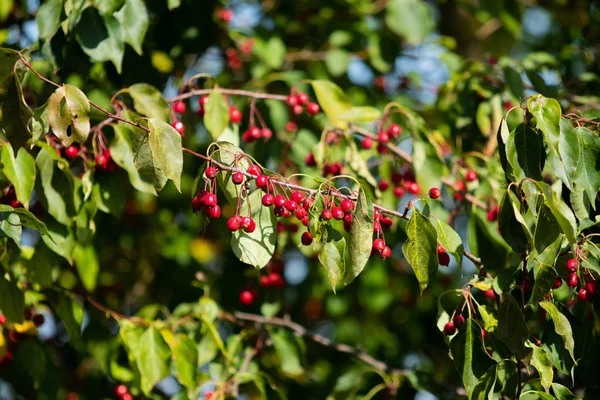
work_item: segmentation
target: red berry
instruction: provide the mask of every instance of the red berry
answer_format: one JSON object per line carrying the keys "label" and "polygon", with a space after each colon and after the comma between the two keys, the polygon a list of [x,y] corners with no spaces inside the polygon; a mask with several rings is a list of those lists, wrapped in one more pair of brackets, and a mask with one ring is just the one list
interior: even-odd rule
{"label": "red berry", "polygon": [[285,204],[285,208],[291,212],[295,212],[298,208],[298,203],[293,200],[287,200]]}
{"label": "red berry", "polygon": [[309,232],[304,232],[301,237],[301,241],[303,245],[308,246],[312,243],[313,239],[312,234]]}
{"label": "red berry", "polygon": [[391,248],[387,246],[386,246],[381,250],[380,254],[382,259],[386,259],[390,257],[391,255]]}
{"label": "red berry", "polygon": [[361,143],[361,147],[364,149],[371,149],[374,143],[374,141],[373,139],[369,137],[366,137],[362,139]]}
{"label": "red berry", "polygon": [[586,283],[585,287],[587,291],[587,297],[588,301],[591,301],[593,297],[596,293],[598,289],[597,281],[593,280],[591,280]]}
{"label": "red berry", "polygon": [[227,229],[233,232],[234,232],[240,229],[242,221],[242,218],[238,216],[233,216],[228,220],[227,225]]}
{"label": "red berry", "polygon": [[207,166],[205,173],[206,177],[210,179],[214,178],[217,174],[218,172],[217,168],[210,166],[208,168]]}
{"label": "red berry", "polygon": [[351,221],[349,222],[344,219],[343,223],[344,229],[346,232],[350,232],[352,224]]}
{"label": "red berry", "polygon": [[248,135],[252,142],[260,139],[261,137],[261,129],[255,126],[253,127],[251,127],[248,131]]}
{"label": "red berry", "polygon": [[581,288],[577,293],[577,296],[580,301],[586,301],[587,299],[587,291],[585,288]]}
{"label": "red berry", "polygon": [[350,213],[346,213],[343,219],[345,223],[352,223],[353,219],[353,215]]}
{"label": "red berry", "polygon": [[256,228],[256,224],[254,220],[251,217],[248,222],[244,221],[242,228],[246,233],[250,233],[254,232]]}
{"label": "red berry", "polygon": [[220,206],[216,205],[214,206],[213,206],[208,209],[207,216],[212,219],[216,219],[220,217],[221,213],[221,209]]}
{"label": "red berry", "polygon": [[389,126],[388,133],[390,137],[395,137],[400,136],[402,132],[402,128],[397,124],[392,124]]}
{"label": "red berry", "polygon": [[250,305],[254,302],[255,298],[255,296],[253,292],[249,290],[243,290],[240,292],[239,299],[241,304],[246,305]]}
{"label": "red berry", "polygon": [[499,211],[499,207],[496,206],[496,207],[490,209],[487,214],[487,219],[489,222],[493,222],[497,220],[498,218]]}
{"label": "red berry", "polygon": [[208,101],[208,96],[201,96],[198,100],[199,106],[201,107],[205,107],[205,106]]}
{"label": "red berry", "polygon": [[379,190],[384,191],[386,191],[389,187],[389,182],[385,180],[381,180],[378,184],[378,186]]}
{"label": "red berry", "polygon": [[334,219],[338,220],[342,220],[344,216],[344,213],[340,207],[338,207],[334,206],[333,208],[332,206],[331,212]]}
{"label": "red berry", "polygon": [[553,285],[553,289],[556,289],[562,286],[562,284],[563,280],[559,277],[557,277],[554,284]]}
{"label": "red berry", "polygon": [[12,208],[21,208],[23,207],[22,203],[20,203],[17,199],[13,199],[10,204]]}
{"label": "red berry", "polygon": [[441,244],[439,242],[437,245],[437,251],[438,255],[445,252],[445,250]]}
{"label": "red berry", "polygon": [[299,204],[303,202],[304,200],[305,199],[303,194],[299,192],[292,192],[291,197],[290,195],[291,200],[292,200]]}
{"label": "red berry", "polygon": [[174,104],[173,109],[175,112],[180,114],[185,112],[186,108],[186,104],[182,101],[178,101]]}
{"label": "red berry", "polygon": [[223,9],[219,11],[218,15],[220,19],[227,23],[231,21],[233,17],[233,11],[228,9]]}
{"label": "red berry", "polygon": [[570,273],[567,279],[567,285],[571,287],[575,287],[577,286],[579,282],[579,278],[577,274],[575,273]]}
{"label": "red berry", "polygon": [[484,290],[483,292],[486,297],[491,300],[495,300],[496,296],[494,290],[490,289],[488,290]]}
{"label": "red berry", "polygon": [[307,213],[303,208],[299,208],[294,212],[295,216],[298,220],[302,220],[306,215],[307,217]]}
{"label": "red berry", "polygon": [[298,232],[299,228],[299,226],[295,224],[288,224],[287,227],[288,232],[293,233],[294,233]]}
{"label": "red berry", "polygon": [[276,207],[281,208],[285,207],[286,201],[285,197],[282,195],[278,195],[275,197],[275,201],[274,203]]}
{"label": "red berry", "polygon": [[301,92],[300,91],[296,97],[297,101],[298,104],[303,105],[307,103],[308,103],[309,99],[308,95],[305,93]]}
{"label": "red berry", "polygon": [[376,251],[381,251],[384,249],[385,245],[385,243],[383,239],[378,238],[373,241],[372,249]]}
{"label": "red berry", "polygon": [[101,171],[106,170],[107,166],[108,160],[104,155],[98,155],[96,158],[96,168]]}
{"label": "red berry", "polygon": [[338,175],[340,174],[342,169],[342,164],[339,162],[337,162],[330,165],[330,171],[332,175]]}
{"label": "red berry", "polygon": [[206,393],[205,391],[204,397],[208,400],[212,399],[213,395],[213,392],[211,391],[207,391]]}
{"label": "red berry", "polygon": [[415,195],[420,193],[420,186],[415,182],[413,182],[409,184],[407,189],[409,193],[414,194],[416,194]]}
{"label": "red berry", "polygon": [[482,340],[486,340],[488,332],[483,327],[481,330]]}
{"label": "red berry", "polygon": [[282,287],[285,285],[285,281],[279,273],[274,272],[270,274],[269,279],[271,285],[278,288]]}
{"label": "red berry", "polygon": [[286,104],[291,107],[293,107],[297,105],[298,104],[298,100],[296,96],[290,94],[286,100]]}
{"label": "red berry", "polygon": [[269,207],[274,204],[275,200],[275,197],[271,194],[265,194],[262,198],[262,202],[263,206],[268,207]]}
{"label": "red berry", "polygon": [[68,158],[73,159],[74,159],[78,156],[79,152],[79,150],[76,146],[72,145],[73,146],[69,146],[65,151],[65,154]]}
{"label": "red berry", "polygon": [[389,217],[383,217],[381,221],[381,225],[386,227],[388,228],[392,226],[393,224],[393,222],[391,218]]}
{"label": "red berry", "polygon": [[247,170],[247,172],[251,175],[255,176],[259,176],[261,172],[259,167],[256,165],[250,165]]}
{"label": "red berry", "polygon": [[4,314],[0,314],[0,326],[4,325],[6,321],[6,316]]}
{"label": "red berry", "polygon": [[389,142],[390,138],[387,132],[385,131],[380,131],[378,134],[378,141],[381,143],[385,143]]}
{"label": "red berry", "polygon": [[184,135],[185,129],[183,122],[179,121],[175,121],[172,123],[172,127],[181,135]]}
{"label": "red berry", "polygon": [[460,181],[456,181],[454,186],[456,191],[464,192],[466,189],[466,185],[464,181],[458,180]]}
{"label": "red berry", "polygon": [[467,171],[465,178],[468,182],[472,182],[476,180],[477,180],[477,174],[475,171],[471,170]]}
{"label": "red berry", "polygon": [[216,206],[217,204],[217,197],[215,194],[209,193],[203,198],[203,201],[204,205],[211,207]]}
{"label": "red berry", "polygon": [[238,185],[242,183],[244,179],[244,175],[240,172],[239,171],[232,174],[232,182],[237,185]]}
{"label": "red berry", "polygon": [[256,178],[256,183],[257,187],[262,188],[266,187],[268,184],[268,177],[264,175],[258,175]]}
{"label": "red berry", "polygon": [[261,275],[259,279],[260,286],[264,288],[270,286],[271,282],[270,277],[267,275]]}
{"label": "red berry", "polygon": [[324,221],[328,221],[332,219],[333,217],[333,215],[331,211],[327,209],[323,209],[321,215],[321,219]]}
{"label": "red berry", "polygon": [[442,252],[444,253],[438,253],[438,260],[440,265],[444,266],[448,266],[450,262],[450,258],[447,252]]}
{"label": "red berry", "polygon": [[576,272],[578,269],[578,264],[577,260],[572,258],[567,261],[567,270],[572,273]]}
{"label": "red berry", "polygon": [[317,164],[313,153],[309,153],[305,158],[304,160],[306,165],[310,167],[315,167]]}
{"label": "red berry", "polygon": [[288,121],[285,125],[285,130],[290,133],[293,133],[297,131],[297,127],[298,128],[296,123],[292,121]]}
{"label": "red berry", "polygon": [[464,325],[465,319],[462,315],[458,315],[453,318],[453,322],[455,327],[460,330],[463,325]]}
{"label": "red berry", "polygon": [[391,180],[393,184],[397,185],[400,184],[403,178],[402,174],[396,171],[395,171],[393,172],[392,173]]}
{"label": "red berry", "polygon": [[404,189],[400,186],[395,186],[393,190],[393,193],[395,197],[401,198],[405,193]]}
{"label": "red berry", "polygon": [[455,334],[457,329],[456,330],[455,324],[451,321],[450,321],[444,325],[444,331],[445,335],[450,336],[454,335]]}
{"label": "red berry", "polygon": [[202,196],[198,195],[192,199],[192,210],[195,212],[199,211],[203,208],[204,204],[204,202],[203,198],[205,195]]}
{"label": "red berry", "polygon": [[239,124],[241,122],[242,118],[242,114],[235,106],[231,106],[230,105],[229,110],[230,121],[235,124]]}
{"label": "red berry", "polygon": [[43,315],[41,314],[36,314],[33,318],[33,323],[38,327],[42,325],[44,323],[45,319]]}
{"label": "red berry", "polygon": [[293,106],[292,111],[293,114],[297,115],[301,115],[303,113],[304,109],[302,105],[296,104],[298,105]]}
{"label": "red berry", "polygon": [[263,128],[261,131],[261,137],[265,139],[265,140],[269,140],[272,136],[273,135],[272,131],[268,128]]}
{"label": "red berry", "polygon": [[440,197],[441,193],[439,189],[437,188],[431,188],[429,192],[429,197],[432,199],[437,199]]}
{"label": "red berry", "polygon": [[311,102],[307,104],[307,109],[308,113],[312,115],[316,115],[320,111],[320,107],[317,103]]}
{"label": "red berry", "polygon": [[301,221],[304,226],[307,227],[308,227],[309,220],[308,215],[305,215],[302,219]]}
{"label": "red berry", "polygon": [[126,394],[129,393],[128,387],[122,384],[118,385],[117,385],[115,389],[115,394],[119,397],[121,397]]}

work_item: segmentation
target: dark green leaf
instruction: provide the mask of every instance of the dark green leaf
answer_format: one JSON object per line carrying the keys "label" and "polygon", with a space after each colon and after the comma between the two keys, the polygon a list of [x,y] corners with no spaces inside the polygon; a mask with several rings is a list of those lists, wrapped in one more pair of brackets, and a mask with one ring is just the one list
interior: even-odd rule
{"label": "dark green leaf", "polygon": [[502,236],[515,252],[520,253],[529,248],[529,244],[532,239],[527,226],[518,208],[518,201],[513,193],[508,191],[503,198],[499,208],[498,221],[500,231]]}
{"label": "dark green leaf", "polygon": [[542,180],[542,170],[544,169],[545,153],[542,140],[538,133],[525,124],[519,124],[511,133],[506,143],[506,151],[508,159],[512,167],[512,170],[518,180],[526,178],[531,178],[537,180]]}
{"label": "dark green leaf", "polygon": [[508,294],[502,302],[498,314],[498,327],[497,331],[500,339],[504,342],[515,356],[520,360],[524,359],[530,354],[531,350],[524,346],[529,337],[529,331],[523,314],[519,305],[512,295]]}
{"label": "dark green leaf", "polygon": [[346,247],[346,240],[338,231],[328,226],[327,229],[327,236],[326,241],[318,255],[319,260],[327,272],[329,282],[335,294],[335,292],[338,284],[344,276],[346,267],[344,258]]}
{"label": "dark green leaf", "polygon": [[205,108],[204,123],[214,139],[217,140],[229,123],[229,109],[227,101],[218,89],[214,89],[209,96]]}
{"label": "dark green leaf", "polygon": [[[32,134],[29,128],[29,123],[32,113],[26,103],[24,97],[19,76],[12,73],[0,88],[0,137],[9,142],[15,150],[19,149],[31,138]],[[9,55],[5,53],[5,57],[12,61]]]}
{"label": "dark green leaf", "polygon": [[367,198],[363,189],[359,189],[358,198],[355,205],[355,209],[350,229],[345,264],[344,285],[351,283],[363,270],[370,257],[372,246],[372,240],[374,221],[373,215],[374,211],[373,203]]}
{"label": "dark green leaf", "polygon": [[555,269],[550,265],[545,264],[541,264],[535,269],[535,273],[534,278],[535,279],[532,294],[530,300],[533,303],[540,301],[547,295],[555,282],[556,278],[558,275]]}
{"label": "dark green leaf", "polygon": [[[101,16],[95,8],[89,7],[83,11],[79,20],[75,28],[76,35],[82,49],[90,58],[94,62],[112,61],[118,73],[121,73],[122,64],[124,53],[124,36],[121,23],[118,19],[111,15]],[[130,20],[127,24],[131,24]]]}
{"label": "dark green leaf", "polygon": [[21,222],[18,216],[10,206],[1,205],[0,210],[0,237],[8,237],[12,239],[19,246],[20,246],[22,231],[22,227]]}
{"label": "dark green leaf", "polygon": [[17,198],[27,210],[29,207],[30,198],[33,190],[36,176],[35,161],[29,152],[24,148],[19,149],[16,159],[12,147],[9,143],[2,146],[2,155],[3,171],[6,176],[13,184]]}
{"label": "dark green leaf", "polygon": [[147,117],[161,120],[163,122],[169,122],[169,105],[164,99],[161,92],[151,85],[144,83],[131,85],[128,90],[133,100],[135,109],[141,114]]}
{"label": "dark green leaf", "polygon": [[271,331],[270,335],[275,349],[279,357],[280,367],[283,374],[290,377],[296,377],[300,376],[304,373],[304,369],[301,363],[299,346],[289,332],[285,330],[280,330],[276,331]]}
{"label": "dark green leaf", "polygon": [[482,259],[483,263],[488,271],[502,271],[506,266],[509,248],[504,243],[504,241],[498,232],[496,225],[489,224],[483,211],[476,210],[471,216],[469,223],[468,236],[468,241],[471,251]]}
{"label": "dark green leaf", "polygon": [[148,121],[148,126],[150,130],[149,134],[149,143],[153,159],[158,167],[164,174],[168,178],[172,180],[179,192],[181,192],[181,177],[183,166],[183,157],[181,136],[173,127],[166,123],[151,117]]}
{"label": "dark green leaf", "polygon": [[55,90],[49,99],[48,108],[48,120],[54,134],[61,140],[62,144],[66,147],[70,146],[73,142],[84,143],[87,139],[90,129],[90,106],[87,98],[83,92],[73,85],[65,84]]}
{"label": "dark green leaf", "polygon": [[47,287],[51,286],[53,282],[52,275],[52,269],[59,264],[57,257],[56,257],[43,242],[36,245],[35,251],[32,258],[28,260],[24,260],[23,262],[29,273],[32,280],[43,287]]}
{"label": "dark green leaf", "polygon": [[121,24],[122,29],[123,41],[131,45],[138,55],[142,55],[142,43],[149,25],[149,18],[145,3],[141,0],[126,0],[123,6],[115,15]]}
{"label": "dark green leaf", "polygon": [[56,307],[57,316],[60,318],[64,325],[70,338],[73,339],[79,338],[81,334],[81,326],[83,321],[84,313],[83,306],[70,297],[65,296],[61,296]]}
{"label": "dark green leaf", "polygon": [[516,181],[512,167],[508,160],[508,157],[506,147],[506,143],[510,140],[510,132],[506,120],[502,118],[502,120],[497,133],[498,151],[499,156],[502,167],[505,173],[506,179],[508,181]]}
{"label": "dark green leaf", "polygon": [[560,173],[556,173],[563,181],[568,188],[572,191],[576,172],[578,168],[578,164],[580,159],[581,145],[579,136],[575,131],[569,120],[561,117],[560,124],[560,137],[559,144],[560,158],[562,165],[560,169]]}
{"label": "dark green leaf", "polygon": [[[579,163],[574,178],[576,185],[580,186],[588,195],[588,199],[595,199],[597,194],[600,189],[600,138],[593,132],[586,128],[578,127],[575,131],[575,135],[579,137],[579,141],[581,146]],[[595,201],[591,201],[590,204],[595,210]],[[576,141],[573,137],[571,140]]]}
{"label": "dark green leaf", "polygon": [[459,268],[462,268],[462,261],[464,250],[462,240],[458,234],[451,226],[444,222],[439,219],[436,225],[437,237],[438,241],[445,250],[452,254],[458,264]]}
{"label": "dark green leaf", "polygon": [[576,238],[577,230],[577,223],[574,215],[572,211],[557,195],[552,189],[552,187],[543,182],[536,182],[536,185],[539,187],[543,194],[545,199],[545,203],[549,208],[556,219],[567,239],[571,244],[575,244],[577,240]]}
{"label": "dark green leaf", "polygon": [[543,205],[540,209],[536,226],[535,225],[534,240],[535,249],[540,253],[544,251],[549,245],[556,241],[561,232],[561,227],[549,206]]}
{"label": "dark green leaf", "polygon": [[31,119],[32,129],[31,128],[32,133],[31,146],[32,148],[39,139],[45,134],[49,131],[50,127],[48,117],[48,105],[49,101],[46,101],[43,105],[37,108],[33,112],[33,118]]}
{"label": "dark green leaf", "polygon": [[408,237],[402,248],[404,256],[413,269],[418,280],[421,292],[428,286],[430,279],[436,275],[438,268],[437,243],[437,233],[430,220],[423,215],[417,208],[413,208],[411,216],[406,228],[406,233]]}
{"label": "dark green leaf", "polygon": [[9,321],[16,323],[23,323],[24,317],[24,305],[25,301],[24,294],[17,286],[14,280],[9,282],[1,273],[0,276],[0,309]]}
{"label": "dark green leaf", "polygon": [[504,76],[505,80],[509,87],[512,93],[515,98],[524,98],[524,93],[525,87],[522,79],[520,74],[510,65],[507,65],[503,67]]}
{"label": "dark green leaf", "polygon": [[[74,214],[73,204],[74,200],[74,184],[70,171],[65,171],[59,170],[55,161],[61,159],[50,146],[44,146],[37,155],[36,160],[36,164],[41,180],[42,191],[37,192],[42,193],[45,198],[46,208],[49,214],[53,216],[57,221],[65,225],[70,225],[70,215]],[[59,161],[58,165],[62,166]]]}

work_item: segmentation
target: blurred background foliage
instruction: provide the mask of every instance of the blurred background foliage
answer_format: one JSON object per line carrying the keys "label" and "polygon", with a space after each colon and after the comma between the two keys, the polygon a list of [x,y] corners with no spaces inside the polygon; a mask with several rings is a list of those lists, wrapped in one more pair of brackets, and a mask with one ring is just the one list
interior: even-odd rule
{"label": "blurred background foliage", "polygon": [[[590,0],[438,0],[279,0],[247,1],[147,0],[133,13],[120,12],[125,0],[0,0],[0,46],[32,49],[34,68],[56,82],[67,82],[80,88],[95,102],[109,110],[111,96],[120,89],[142,81],[162,89],[166,99],[179,94],[179,86],[198,73],[210,74],[220,86],[287,94],[292,86],[303,88],[305,79],[329,79],[343,88],[355,104],[382,107],[394,101],[422,113],[448,159],[469,151],[483,152],[506,110],[535,92],[559,99],[564,110],[582,110],[589,119],[598,115],[600,28],[600,4]],[[446,290],[458,287],[475,271],[468,259],[460,272],[454,261],[420,297],[417,283],[398,246],[406,239],[401,228],[387,234],[386,242],[397,244],[389,261],[372,260],[355,283],[333,295],[322,267],[314,257],[307,257],[292,243],[280,238],[277,256],[267,270],[282,268],[285,287],[260,289],[258,271],[239,262],[232,252],[224,223],[214,223],[205,228],[189,208],[189,194],[200,163],[192,160],[185,163],[181,196],[170,183],[158,198],[137,192],[125,184],[116,215],[97,214],[93,256],[84,256],[79,271],[49,253],[46,257],[62,287],[78,288],[78,274],[88,274],[94,299],[126,315],[158,316],[172,312],[179,304],[196,302],[206,289],[225,311],[239,309],[260,313],[262,304],[278,304],[291,319],[324,336],[363,348],[370,354],[396,367],[417,370],[392,398],[453,398],[460,381],[441,333],[436,329],[439,296]],[[57,399],[76,392],[80,399],[111,398],[114,385],[129,376],[114,365],[113,350],[118,348],[117,325],[93,308],[85,308],[83,338],[71,342],[63,324],[55,324],[50,312],[39,330],[40,342],[29,342],[19,350],[15,364],[0,374],[0,398],[13,399],[16,392],[28,398]],[[306,342],[306,370],[300,379],[285,378],[274,371],[291,399],[349,398],[351,393],[365,393],[382,379],[346,356]],[[302,129],[294,138],[285,133],[284,124],[292,117],[284,105],[266,100],[257,106],[279,140],[245,148],[264,165],[287,175],[300,171],[311,174],[320,173],[304,165],[304,158],[320,136],[319,122],[298,119]],[[185,146],[202,153],[211,140],[200,118],[188,113],[184,120],[186,127]],[[436,215],[454,213],[458,233],[467,238],[470,210],[447,199]],[[29,76],[24,95],[31,106],[50,95],[53,88]],[[259,299],[250,308],[239,305],[239,292],[246,288],[259,289]],[[169,378],[160,384],[155,398],[174,397],[181,388]],[[503,173],[481,164],[473,165],[482,179]],[[142,37],[127,37],[128,25],[148,24]],[[477,196],[494,197],[492,186],[484,184],[474,189]],[[385,194],[382,204],[395,209],[399,199]],[[24,246],[32,247],[38,239],[32,232],[24,236]],[[247,116],[249,102],[235,99],[236,104]],[[413,144],[404,138],[399,147],[409,152]],[[223,21],[222,10],[232,10],[231,21]],[[232,333],[231,327],[220,325],[223,338]],[[390,174],[389,167],[381,167],[380,178]],[[94,111],[96,123],[104,117]],[[377,163],[371,152],[364,156]],[[591,378],[584,384],[598,386]]]}

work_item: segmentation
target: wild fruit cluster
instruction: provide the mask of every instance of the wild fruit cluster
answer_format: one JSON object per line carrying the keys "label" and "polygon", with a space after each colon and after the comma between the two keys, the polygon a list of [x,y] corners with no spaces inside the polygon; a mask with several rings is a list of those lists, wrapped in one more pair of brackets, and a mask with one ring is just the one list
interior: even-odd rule
{"label": "wild fruit cluster", "polygon": [[118,400],[132,400],[135,398],[130,394],[129,389],[126,385],[122,384],[120,384],[115,387],[115,396],[116,394]]}
{"label": "wild fruit cluster", "polygon": [[[569,273],[566,280],[566,284],[570,287],[574,289],[577,297],[580,301],[586,301],[591,302],[595,296],[600,296],[600,286],[587,269],[579,269],[579,263],[576,258],[572,258],[567,261],[566,266]],[[562,284],[562,278],[558,276],[553,287],[558,289]],[[582,278],[589,276],[589,281],[580,283],[580,277],[578,274],[579,270]]]}
{"label": "wild fruit cluster", "polygon": [[[386,130],[383,126],[377,134],[377,152],[380,154],[386,154],[388,150],[387,144],[393,139],[399,137],[402,133],[402,129],[400,125],[392,123]],[[369,136],[362,138],[361,145],[363,149],[371,149],[375,143],[375,139]],[[384,126],[386,124],[381,124]]]}

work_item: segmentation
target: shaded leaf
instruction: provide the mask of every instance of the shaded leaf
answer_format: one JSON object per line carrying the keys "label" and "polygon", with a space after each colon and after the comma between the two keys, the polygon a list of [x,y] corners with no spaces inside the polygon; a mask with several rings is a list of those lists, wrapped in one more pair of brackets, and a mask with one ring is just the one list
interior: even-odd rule
{"label": "shaded leaf", "polygon": [[[579,127],[575,129],[575,133],[579,138],[580,146],[580,157],[574,179],[575,183],[583,189],[587,194],[589,199],[595,199],[597,194],[600,189],[600,138],[593,132],[586,128]],[[591,201],[590,204],[595,210],[595,201]]]}
{"label": "shaded leaf", "polygon": [[19,247],[21,242],[22,228],[21,222],[18,216],[11,207],[3,205],[0,208],[0,237],[10,237]]}
{"label": "shaded leaf", "polygon": [[6,280],[3,274],[0,274],[0,309],[8,320],[14,323],[23,323],[24,319],[25,298],[23,292],[17,286],[14,280],[10,281]]}
{"label": "shaded leaf", "polygon": [[300,350],[295,340],[288,331],[282,329],[277,331],[271,331],[270,334],[275,350],[278,354],[281,370],[284,375],[291,377],[298,377],[304,373],[304,369],[302,366],[300,356]]}
{"label": "shaded leaf", "polygon": [[327,236],[326,241],[318,255],[318,259],[325,268],[331,286],[335,294],[335,292],[338,284],[344,276],[345,272],[345,264],[344,255],[346,248],[346,240],[338,231],[328,226],[327,229]]}
{"label": "shaded leaf", "polygon": [[552,388],[557,399],[560,400],[580,400],[582,399],[578,396],[574,395],[568,388],[558,383],[552,383]]}
{"label": "shaded leaf", "polygon": [[550,291],[552,288],[558,275],[555,269],[550,265],[545,264],[541,264],[535,270],[533,290],[531,295],[530,302],[535,303],[542,300]]}
{"label": "shaded leaf", "polygon": [[346,50],[335,48],[328,51],[325,58],[325,64],[330,74],[335,77],[338,77],[342,75],[346,72],[348,65],[350,61],[350,54]]}
{"label": "shaded leaf", "polygon": [[529,337],[529,331],[523,314],[519,305],[511,294],[505,297],[500,306],[498,313],[498,327],[497,331],[500,338],[517,358],[521,360],[525,359],[531,351],[525,345]]}
{"label": "shaded leaf", "polygon": [[541,383],[545,390],[549,393],[549,389],[552,384],[553,378],[554,377],[553,368],[551,362],[543,348],[536,346],[532,346],[533,354],[532,352],[531,365],[539,372],[540,378]]}
{"label": "shaded leaf", "polygon": [[56,309],[57,316],[61,319],[66,329],[69,336],[72,340],[79,338],[81,335],[81,326],[83,321],[84,313],[83,307],[71,297],[65,296],[61,296],[57,304]]}
{"label": "shaded leaf", "polygon": [[147,10],[145,4],[142,0],[126,0],[123,6],[114,16],[118,19],[121,24],[122,29],[123,41],[129,44],[140,55],[142,55],[142,44],[149,25],[149,19]]}
{"label": "shaded leaf", "polygon": [[512,167],[512,170],[518,180],[529,178],[537,180],[542,180],[542,170],[544,169],[545,153],[542,139],[537,132],[525,124],[519,124],[511,133],[506,142],[506,151],[508,159]]}
{"label": "shaded leaf", "polygon": [[82,49],[90,58],[94,62],[98,62],[111,61],[120,75],[122,64],[124,53],[124,40],[121,22],[112,15],[107,15],[101,16],[97,10],[92,7],[88,7],[83,11],[79,20],[75,28],[77,39],[80,44]]}
{"label": "shaded leaf", "polygon": [[70,217],[74,212],[74,184],[70,171],[61,171],[57,166],[60,162],[55,164],[55,160],[60,160],[60,158],[50,146],[44,146],[37,155],[36,160],[36,164],[41,180],[42,191],[36,191],[44,196],[47,210],[57,221],[64,225],[70,225]]}
{"label": "shaded leaf", "polygon": [[437,232],[429,220],[417,208],[413,208],[411,216],[406,228],[406,233],[408,237],[402,248],[404,256],[414,271],[420,286],[421,293],[428,286],[430,279],[436,275],[438,267],[437,244]]}
{"label": "shaded leaf", "polygon": [[434,27],[434,22],[432,13],[427,3],[421,0],[392,0],[387,4],[385,19],[387,25],[390,30],[399,35],[410,44],[417,44],[422,42],[429,33],[433,31]]}

